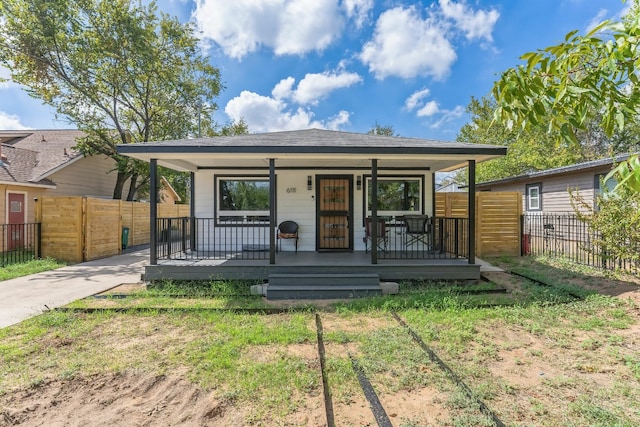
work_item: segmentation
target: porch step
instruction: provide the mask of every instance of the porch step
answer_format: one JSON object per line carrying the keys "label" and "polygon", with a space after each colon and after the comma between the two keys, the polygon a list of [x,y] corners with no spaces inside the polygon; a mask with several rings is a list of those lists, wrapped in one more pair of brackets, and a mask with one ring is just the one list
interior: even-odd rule
{"label": "porch step", "polygon": [[266,289],[266,299],[322,299],[355,298],[359,297],[381,295],[382,291],[379,274],[270,274],[269,283]]}

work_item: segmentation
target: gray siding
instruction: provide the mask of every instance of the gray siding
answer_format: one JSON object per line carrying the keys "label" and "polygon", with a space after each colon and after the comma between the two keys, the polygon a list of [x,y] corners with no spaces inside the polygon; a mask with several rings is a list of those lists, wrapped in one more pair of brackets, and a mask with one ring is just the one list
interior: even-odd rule
{"label": "gray siding", "polygon": [[[48,190],[46,196],[52,197],[57,196],[91,196],[112,198],[116,179],[117,172],[113,170],[115,167],[115,162],[110,158],[103,156],[91,156],[79,160],[63,168],[49,177],[57,185],[57,189]],[[125,185],[125,197],[128,190],[128,185]]]}
{"label": "gray siding", "polygon": [[523,194],[523,209],[526,213],[526,191],[527,185],[531,184],[542,183],[542,213],[551,213],[574,212],[573,208],[571,204],[569,189],[576,190],[575,193],[580,195],[589,206],[593,206],[594,200],[594,180],[596,175],[606,173],[610,170],[610,165],[602,167],[568,174],[549,175],[549,176],[524,179],[513,182],[494,184],[485,186],[481,185],[478,186],[478,191],[491,191],[508,192],[515,191]]}

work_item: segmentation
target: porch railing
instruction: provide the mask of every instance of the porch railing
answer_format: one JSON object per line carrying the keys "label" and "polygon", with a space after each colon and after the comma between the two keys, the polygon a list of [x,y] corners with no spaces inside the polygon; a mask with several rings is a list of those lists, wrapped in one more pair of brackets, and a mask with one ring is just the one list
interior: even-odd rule
{"label": "porch railing", "polygon": [[386,229],[386,239],[379,237],[378,246],[378,258],[383,259],[445,259],[466,258],[468,254],[468,218],[461,218],[434,217],[429,219],[423,233],[408,233],[402,221],[388,223]]}
{"label": "porch railing", "polygon": [[41,230],[40,223],[24,223],[22,224],[0,224],[0,266],[4,267],[11,264],[21,263],[41,258]]}
{"label": "porch railing", "polygon": [[[174,218],[158,218],[157,223],[157,237],[156,252],[158,260],[255,259],[269,259],[269,225],[268,218],[257,217],[253,218],[204,218],[176,217]],[[401,223],[387,225],[386,239],[380,235],[377,254],[379,259],[441,259],[464,258],[468,257],[468,218],[432,218],[424,232],[419,234],[408,234]],[[365,251],[365,245],[356,235],[355,251]]]}
{"label": "porch railing", "polygon": [[557,214],[523,215],[522,220],[523,229],[522,250],[522,255],[547,255],[553,257],[562,257],[576,263],[604,269],[620,269],[636,273],[640,272],[640,265],[637,261],[613,258],[596,246],[594,242],[598,236],[596,231],[590,228],[588,224],[578,219],[576,214]]}

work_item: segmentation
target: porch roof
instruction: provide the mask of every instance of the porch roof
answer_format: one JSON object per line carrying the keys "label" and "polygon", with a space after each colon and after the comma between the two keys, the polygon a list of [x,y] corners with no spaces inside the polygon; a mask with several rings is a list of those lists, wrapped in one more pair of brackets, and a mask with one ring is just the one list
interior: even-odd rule
{"label": "porch roof", "polygon": [[146,161],[157,159],[159,164],[174,169],[184,171],[194,171],[211,168],[248,167],[264,168],[268,166],[268,159],[275,158],[277,167],[306,167],[313,168],[326,166],[350,168],[370,168],[370,159],[379,159],[379,167],[409,168],[428,168],[433,171],[447,171],[466,166],[469,160],[480,162],[505,155],[506,147],[500,146],[354,133],[316,129],[177,140],[118,145],[117,150],[120,154]]}

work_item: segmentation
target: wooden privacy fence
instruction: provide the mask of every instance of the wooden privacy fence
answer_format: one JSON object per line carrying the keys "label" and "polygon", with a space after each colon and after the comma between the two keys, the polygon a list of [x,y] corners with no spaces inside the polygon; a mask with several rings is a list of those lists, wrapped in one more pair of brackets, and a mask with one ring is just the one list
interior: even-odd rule
{"label": "wooden privacy fence", "polygon": [[[502,255],[515,256],[520,256],[521,225],[520,220],[522,212],[522,194],[518,192],[481,192],[476,194],[476,229],[475,244],[477,256],[498,256]],[[436,204],[435,215],[439,217],[460,218],[468,218],[468,193],[436,193]]]}
{"label": "wooden privacy fence", "polygon": [[[50,257],[71,263],[76,263],[120,254],[122,249],[122,227],[128,228],[128,246],[150,243],[150,207],[148,203],[132,202],[84,197],[44,197],[37,202],[37,219],[41,224],[41,251],[43,257]],[[189,205],[158,204],[158,217],[177,217],[189,215]]]}

